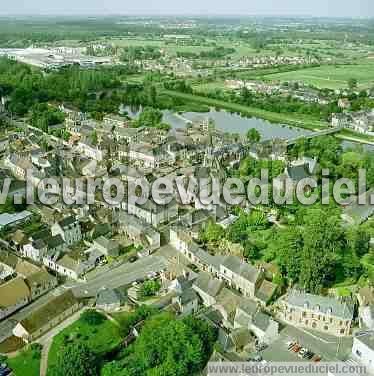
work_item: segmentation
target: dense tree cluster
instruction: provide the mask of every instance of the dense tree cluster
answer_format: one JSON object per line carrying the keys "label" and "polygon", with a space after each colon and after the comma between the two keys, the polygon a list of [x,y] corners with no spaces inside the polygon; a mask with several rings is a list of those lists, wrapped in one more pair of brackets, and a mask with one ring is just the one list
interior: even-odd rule
{"label": "dense tree cluster", "polygon": [[177,320],[167,312],[148,319],[134,344],[124,351],[117,360],[107,364],[102,371],[102,376],[154,376],[158,375],[171,376],[186,376],[194,374],[202,370],[212,353],[213,345],[216,339],[216,331],[204,321],[192,317],[188,317],[182,320]]}

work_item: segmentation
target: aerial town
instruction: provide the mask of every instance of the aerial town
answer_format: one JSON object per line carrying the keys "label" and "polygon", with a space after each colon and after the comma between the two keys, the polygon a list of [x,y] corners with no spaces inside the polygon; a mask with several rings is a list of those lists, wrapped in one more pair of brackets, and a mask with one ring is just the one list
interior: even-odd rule
{"label": "aerial town", "polygon": [[[356,370],[345,374],[374,374],[374,208],[371,197],[374,192],[374,29],[371,19],[246,18],[137,17],[73,18],[0,19],[0,376],[109,376],[189,376],[226,374],[211,371],[209,363],[246,362],[263,366],[284,362],[306,364],[339,363]],[[200,191],[213,193],[215,183],[223,186],[237,178],[250,189],[250,181],[256,179],[255,197],[269,184],[265,202],[245,199],[229,204],[223,191],[218,192],[217,200],[204,201],[198,193],[188,191],[188,201],[177,193],[164,205],[152,196],[142,203],[138,189],[140,182],[168,181],[187,185],[191,180],[198,181]],[[115,179],[123,188],[122,200],[114,199],[120,188],[109,185]],[[60,196],[52,188],[73,181]],[[287,199],[316,196],[312,204]],[[332,186],[346,184],[340,200]],[[93,181],[101,182],[93,192],[87,189]],[[366,181],[364,187],[360,178],[363,169]],[[331,199],[326,206],[321,192]],[[267,171],[268,184],[264,179],[263,170]]]}

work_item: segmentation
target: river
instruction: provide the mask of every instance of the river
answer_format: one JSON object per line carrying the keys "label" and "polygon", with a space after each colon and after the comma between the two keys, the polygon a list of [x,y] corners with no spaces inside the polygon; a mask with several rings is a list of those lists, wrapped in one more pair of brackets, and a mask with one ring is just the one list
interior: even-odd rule
{"label": "river", "polygon": [[[267,140],[275,138],[290,139],[302,135],[307,135],[313,132],[312,131],[287,125],[269,122],[269,121],[253,117],[251,118],[244,117],[238,114],[232,113],[225,111],[217,111],[212,109],[210,112],[205,113],[187,112],[180,115],[168,110],[163,110],[163,121],[171,125],[173,129],[182,128],[186,126],[188,120],[193,121],[201,121],[210,118],[215,122],[216,128],[226,132],[245,134],[249,129],[254,128],[258,130],[263,140]],[[365,150],[374,151],[374,146],[372,145],[361,144],[349,141],[343,141],[342,144],[345,149],[361,145]],[[122,113],[127,112],[130,117],[136,118],[142,110],[133,110],[128,107],[122,107]]]}

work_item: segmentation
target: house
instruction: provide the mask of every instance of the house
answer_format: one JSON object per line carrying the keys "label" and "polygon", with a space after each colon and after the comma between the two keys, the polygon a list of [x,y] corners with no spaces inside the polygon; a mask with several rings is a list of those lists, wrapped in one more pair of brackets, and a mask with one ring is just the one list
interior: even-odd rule
{"label": "house", "polygon": [[175,162],[173,159],[172,155],[168,153],[161,147],[145,143],[140,143],[138,144],[130,145],[128,153],[128,158],[130,162],[136,165],[147,169],[148,168],[152,169],[159,168],[161,165]]}
{"label": "house", "polygon": [[216,302],[214,308],[221,314],[223,319],[222,323],[226,328],[233,329],[234,327],[234,321],[237,308],[243,300],[244,298],[237,293],[224,287],[216,297]]}
{"label": "house", "polygon": [[79,141],[76,148],[78,153],[88,158],[93,159],[100,162],[104,159],[104,155],[103,151],[99,149],[96,145],[94,145],[87,141],[83,142]]}
{"label": "house", "polygon": [[352,357],[356,360],[361,364],[367,367],[367,371],[370,373],[374,373],[374,331],[368,331],[366,332],[358,333],[354,336],[353,340],[352,353]]}
{"label": "house", "polygon": [[197,312],[198,310],[198,297],[195,291],[191,288],[182,291],[182,293],[176,297],[175,296],[172,300],[172,304],[177,308],[177,312],[182,316],[193,314]]}
{"label": "house", "polygon": [[349,99],[345,98],[340,98],[338,102],[338,104],[339,108],[344,109],[349,109],[351,107],[351,103],[350,103]]}
{"label": "house", "polygon": [[33,167],[32,162],[23,158],[22,158],[15,154],[12,154],[5,158],[4,163],[5,167],[9,168],[13,175],[17,178],[21,180],[26,180],[27,172],[28,171],[32,171]]}
{"label": "house", "polygon": [[[189,289],[192,287],[193,279],[194,281],[195,277],[194,273],[188,273],[183,270],[183,274],[178,276],[171,280],[169,285],[168,286],[168,291],[170,292],[174,292],[180,295],[184,290]],[[169,276],[171,279],[174,274],[175,275],[172,271]]]}
{"label": "house", "polygon": [[198,246],[193,240],[189,234],[182,230],[177,227],[172,227],[170,230],[170,243],[175,249],[183,254],[190,262],[195,264],[202,270],[210,273],[218,277],[220,273],[220,265],[224,257],[222,256],[213,256],[208,253]]}
{"label": "house", "polygon": [[27,304],[29,303],[31,297],[29,288],[23,278],[18,277],[0,285],[0,320],[10,315]]}
{"label": "house", "polygon": [[145,222],[132,215],[130,215],[125,212],[120,212],[119,217],[119,232],[126,235],[136,245],[140,245],[152,251],[160,248],[160,233],[153,228],[152,226]]}
{"label": "house", "polygon": [[23,278],[27,278],[32,275],[39,272],[41,269],[37,266],[25,260],[19,259],[19,260],[15,268],[16,273]]}
{"label": "house", "polygon": [[214,305],[216,302],[216,297],[222,289],[224,284],[223,281],[212,277],[209,273],[202,272],[198,274],[197,279],[193,282],[192,288],[196,291],[203,301],[203,304],[208,307]]}
{"label": "house", "polygon": [[23,256],[31,259],[37,262],[42,262],[43,258],[48,254],[56,254],[63,251],[66,247],[65,242],[60,234],[52,236],[48,229],[32,235],[30,242],[24,245],[22,251]]}
{"label": "house", "polygon": [[115,129],[113,133],[116,140],[121,142],[122,141],[126,142],[128,144],[135,144],[139,142],[140,138],[141,135],[144,130],[145,129],[141,127],[137,128],[127,128],[119,127]]}
{"label": "house", "polygon": [[102,252],[105,256],[114,257],[118,257],[119,255],[119,250],[120,246],[119,246],[118,242],[115,241],[107,238],[103,236],[98,237],[100,238],[95,239],[93,243],[95,248]]}
{"label": "house", "polygon": [[244,262],[239,258],[235,256],[227,256],[224,260],[220,266],[220,277],[228,283],[231,287],[236,289],[240,292],[245,296],[250,297],[254,297],[256,291],[264,278],[264,272],[256,268],[248,263]]}
{"label": "house", "polygon": [[32,218],[32,213],[28,211],[24,210],[24,211],[11,214],[7,213],[0,214],[0,229],[2,229],[5,227],[12,227],[26,222]]}
{"label": "house", "polygon": [[19,322],[13,330],[13,335],[24,340],[26,343],[30,343],[44,334],[79,310],[83,305],[74,296],[70,289],[64,293],[56,297],[51,301],[49,301],[41,307],[30,314],[26,318]]}
{"label": "house", "polygon": [[343,207],[342,218],[347,224],[353,225],[357,225],[362,223],[369,219],[374,213],[374,205],[371,204],[371,197],[374,192],[373,188],[368,190],[368,191],[363,193],[357,197],[349,204]]}
{"label": "house", "polygon": [[260,343],[268,345],[273,342],[278,338],[279,332],[279,324],[275,321],[268,314],[258,311],[254,316],[249,325],[249,329],[253,332]]}
{"label": "house", "polygon": [[348,128],[350,125],[350,119],[346,114],[342,113],[333,113],[331,119],[331,126],[335,128]]}
{"label": "house", "polygon": [[11,237],[10,243],[18,252],[22,252],[22,249],[25,244],[27,244],[28,239],[27,238],[27,237],[23,230],[17,229]]}
{"label": "house", "polygon": [[255,296],[259,301],[265,305],[267,305],[272,299],[275,295],[278,289],[278,285],[275,284],[266,280],[263,280],[257,291],[255,292]]}
{"label": "house", "polygon": [[19,258],[11,253],[3,251],[1,251],[0,254],[0,283],[7,280],[12,278],[15,275],[17,263],[19,262]]}
{"label": "house", "polygon": [[51,229],[53,237],[54,236],[59,234],[67,244],[69,246],[79,242],[82,238],[81,230],[79,221],[73,216],[68,216],[53,225]]}
{"label": "house", "polygon": [[173,219],[177,217],[178,211],[176,200],[172,200],[172,201],[166,205],[160,205],[150,199],[143,204],[128,203],[128,213],[137,217],[143,220],[147,223],[151,225],[156,227],[161,224],[168,222]]}
{"label": "house", "polygon": [[41,269],[35,273],[33,273],[27,277],[26,277],[25,281],[30,291],[31,300],[34,300],[38,298],[54,288],[58,285],[57,279],[46,271]]}
{"label": "house", "polygon": [[359,313],[360,323],[363,328],[367,329],[374,330],[374,288],[371,286],[367,286],[360,289],[357,295],[357,297],[359,304]]}
{"label": "house", "polygon": [[61,257],[57,261],[55,257],[43,257],[43,264],[51,270],[56,272],[61,275],[76,280],[80,280],[86,273],[95,268],[96,264],[96,259],[90,259],[84,260],[76,259],[66,254]]}
{"label": "house", "polygon": [[362,307],[359,308],[359,312],[360,322],[364,327],[364,329],[374,330],[374,304],[371,305]]}
{"label": "house", "polygon": [[288,294],[282,301],[282,319],[292,325],[311,329],[341,337],[350,335],[354,312],[354,304],[349,300],[345,301],[334,298],[310,294],[299,290],[293,289]]}
{"label": "house", "polygon": [[111,312],[119,310],[121,306],[121,298],[120,296],[115,290],[111,289],[103,288],[97,293],[96,300],[96,307],[99,309],[109,312]]}
{"label": "house", "polygon": [[128,124],[128,120],[125,118],[121,116],[113,114],[108,115],[104,116],[103,121],[105,126],[116,127],[126,127]]}

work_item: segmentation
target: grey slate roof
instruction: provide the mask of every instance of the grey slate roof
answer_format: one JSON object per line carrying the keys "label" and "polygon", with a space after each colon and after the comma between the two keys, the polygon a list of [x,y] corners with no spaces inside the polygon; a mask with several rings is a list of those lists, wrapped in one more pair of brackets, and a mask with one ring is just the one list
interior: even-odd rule
{"label": "grey slate roof", "polygon": [[224,260],[222,264],[223,266],[238,275],[239,275],[244,278],[253,283],[257,281],[259,274],[259,270],[257,269],[253,266],[245,262],[244,262],[239,258],[235,256],[229,256],[224,259]]}
{"label": "grey slate roof", "polygon": [[305,178],[311,177],[310,176],[310,174],[308,172],[308,167],[305,165],[299,165],[295,166],[291,166],[287,167],[287,173],[289,177],[293,180],[297,182]]}
{"label": "grey slate roof", "polygon": [[193,289],[189,288],[191,289],[185,289],[180,296],[181,302],[181,304],[188,304],[188,303],[193,301],[197,299],[198,299],[198,297],[196,293]]}
{"label": "grey slate roof", "polygon": [[96,305],[98,306],[110,304],[120,304],[121,300],[119,295],[114,290],[110,289],[103,289],[98,292],[96,301]]}
{"label": "grey slate roof", "polygon": [[262,312],[258,312],[253,318],[253,325],[265,332],[269,326],[271,321],[271,317],[268,315]]}
{"label": "grey slate roof", "polygon": [[76,222],[76,220],[74,216],[69,216],[64,218],[58,222],[61,227],[62,228],[66,227],[70,225],[71,225]]}
{"label": "grey slate roof", "polygon": [[194,283],[194,285],[204,292],[210,296],[215,297],[220,291],[223,285],[223,281],[213,278],[207,273],[199,273],[198,277]]}
{"label": "grey slate roof", "polygon": [[325,314],[329,314],[330,309],[331,311],[331,315],[339,318],[352,320],[353,318],[354,306],[352,302],[348,302],[340,301],[334,298],[315,295],[307,293],[294,289],[286,296],[286,302],[290,305],[302,308],[306,307],[311,310]]}
{"label": "grey slate roof", "polygon": [[369,331],[361,334],[357,334],[356,337],[356,338],[367,346],[371,349],[374,350],[374,331]]}

